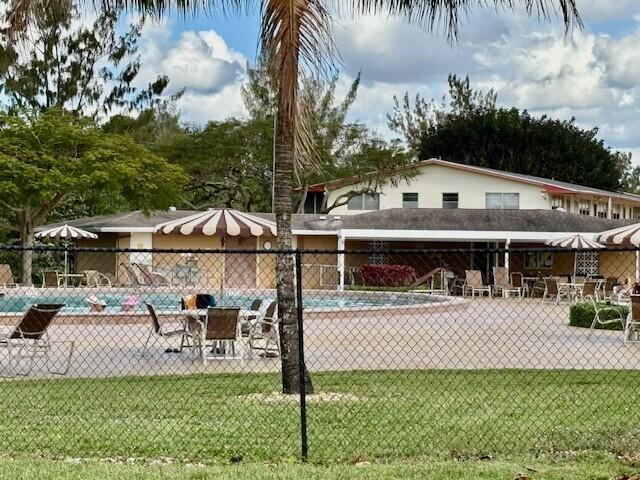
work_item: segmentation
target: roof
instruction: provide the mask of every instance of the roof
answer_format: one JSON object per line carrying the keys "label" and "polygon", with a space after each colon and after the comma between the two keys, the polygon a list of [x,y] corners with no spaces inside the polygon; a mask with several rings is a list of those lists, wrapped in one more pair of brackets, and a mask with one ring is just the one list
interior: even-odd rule
{"label": "roof", "polygon": [[[473,172],[475,173],[513,180],[529,184],[538,185],[548,192],[553,193],[585,194],[619,198],[635,202],[640,202],[640,195],[620,192],[615,192],[540,177],[463,164],[434,158],[430,158],[413,164],[409,166],[403,167],[404,169],[415,168],[431,165],[438,165],[451,168]],[[353,177],[339,179],[321,184],[312,185],[308,187],[308,191],[319,191],[322,187],[327,188],[336,188],[347,185],[361,182],[364,176],[355,176]],[[382,172],[372,172],[366,175],[374,175]],[[388,174],[392,174],[391,169]]]}
{"label": "roof", "polygon": [[[619,220],[603,219],[555,210],[497,210],[475,209],[427,209],[423,208],[405,209],[389,209],[345,216],[310,214],[292,214],[292,228],[296,234],[315,233],[336,234],[340,230],[359,230],[418,231],[474,231],[565,232],[576,233],[585,232],[594,233],[638,222],[633,220]],[[198,212],[193,210],[176,210],[174,211],[154,211],[148,215],[140,211],[78,219],[65,222],[70,225],[97,233],[116,232],[151,232],[155,226],[167,221],[181,218]],[[252,213],[252,215],[271,220],[276,220],[272,213]],[[56,225],[47,225],[38,228],[39,231]]]}

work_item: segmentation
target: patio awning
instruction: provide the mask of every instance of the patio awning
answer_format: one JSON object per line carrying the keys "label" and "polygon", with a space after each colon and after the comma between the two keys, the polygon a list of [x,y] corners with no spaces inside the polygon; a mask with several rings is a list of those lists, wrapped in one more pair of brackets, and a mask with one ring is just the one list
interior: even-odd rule
{"label": "patio awning", "polygon": [[261,218],[257,216],[231,209],[213,209],[164,223],[155,227],[154,232],[160,232],[164,234],[179,233],[183,235],[200,234],[211,236],[217,235],[221,236],[244,237],[269,235],[276,236],[276,224],[272,221]]}

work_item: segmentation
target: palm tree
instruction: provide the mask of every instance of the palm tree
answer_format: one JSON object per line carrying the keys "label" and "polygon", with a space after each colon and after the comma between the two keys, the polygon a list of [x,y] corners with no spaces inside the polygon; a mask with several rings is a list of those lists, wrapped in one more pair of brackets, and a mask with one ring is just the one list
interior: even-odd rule
{"label": "palm tree", "polygon": [[[279,250],[288,251],[292,249],[291,215],[292,211],[292,181],[296,163],[305,147],[305,129],[301,117],[298,99],[300,77],[306,72],[315,74],[331,63],[333,50],[330,8],[342,9],[351,14],[376,14],[383,13],[400,16],[419,24],[429,30],[440,25],[452,41],[458,37],[460,15],[469,13],[472,7],[493,6],[497,8],[513,8],[517,5],[523,6],[529,14],[547,20],[554,16],[561,16],[567,31],[573,24],[581,25],[575,0],[174,0],[102,0],[103,4],[132,10],[145,14],[160,16],[175,8],[183,14],[219,7],[226,12],[240,12],[255,6],[260,7],[261,17],[260,44],[277,98],[277,120],[275,176],[275,209]],[[298,331],[295,312],[294,271],[293,257],[289,254],[278,254],[276,264],[277,287],[281,332],[283,393],[299,393],[301,383],[299,373]],[[24,32],[31,19],[36,18],[38,8],[68,8],[72,0],[12,0],[10,27],[13,32]],[[312,385],[305,367],[306,391],[312,392]]]}

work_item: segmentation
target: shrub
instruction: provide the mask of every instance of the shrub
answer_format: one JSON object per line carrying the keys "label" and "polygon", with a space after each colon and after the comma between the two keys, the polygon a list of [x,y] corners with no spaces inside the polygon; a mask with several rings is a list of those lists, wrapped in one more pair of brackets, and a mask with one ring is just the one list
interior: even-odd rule
{"label": "shrub", "polygon": [[[581,303],[576,303],[570,307],[570,312],[569,325],[572,326],[589,328],[594,320],[595,312],[592,302],[583,302]],[[599,302],[598,306],[602,308],[615,306],[623,317],[627,316],[629,310],[627,306],[613,305],[609,302]],[[618,312],[611,310],[608,310],[601,312],[600,317],[603,320],[611,320],[619,317]],[[606,325],[598,324],[594,328],[610,330],[621,330],[621,325],[617,323],[604,324]]]}
{"label": "shrub", "polygon": [[391,287],[408,286],[415,277],[415,269],[407,265],[400,265],[369,264],[362,266],[361,271],[362,278],[364,283],[370,286]]}

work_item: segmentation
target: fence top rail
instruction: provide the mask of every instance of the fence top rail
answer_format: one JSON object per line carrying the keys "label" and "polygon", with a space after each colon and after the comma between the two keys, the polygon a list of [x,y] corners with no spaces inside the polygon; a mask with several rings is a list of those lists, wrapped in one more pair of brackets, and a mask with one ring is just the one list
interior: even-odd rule
{"label": "fence top rail", "polygon": [[469,253],[511,253],[556,252],[578,253],[597,252],[640,252],[640,246],[609,246],[599,249],[575,249],[545,246],[504,248],[488,247],[450,248],[385,248],[325,249],[244,249],[200,248],[196,249],[190,248],[131,248],[109,247],[80,247],[72,245],[32,245],[34,246],[0,244],[0,251],[67,252],[122,253],[156,253],[179,254],[227,254],[231,253],[244,254],[279,255],[316,255],[329,254],[333,255],[346,254],[368,254],[372,253],[385,254],[431,254],[456,253],[460,254]]}

